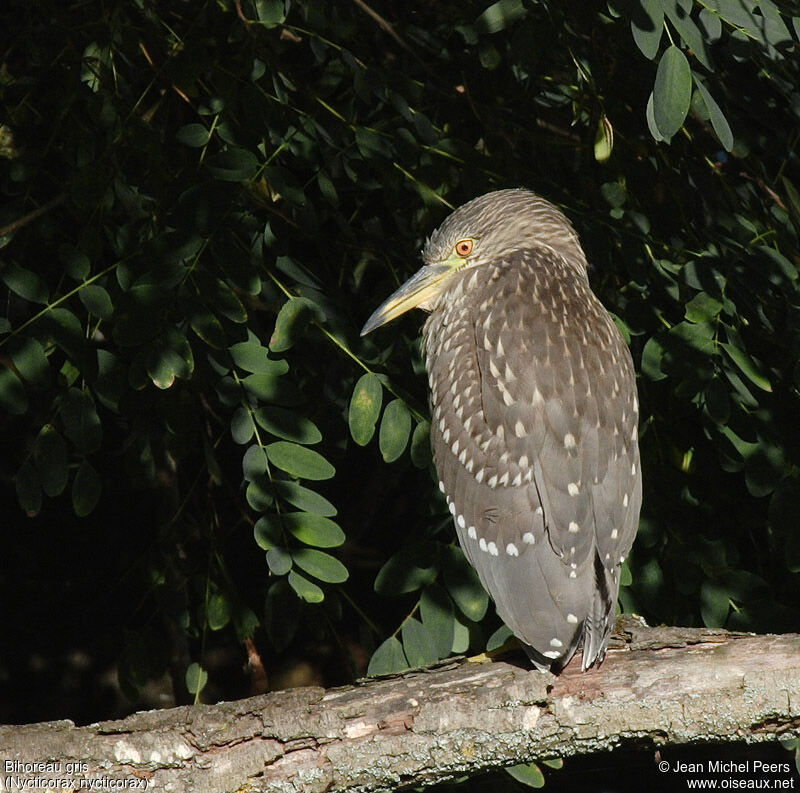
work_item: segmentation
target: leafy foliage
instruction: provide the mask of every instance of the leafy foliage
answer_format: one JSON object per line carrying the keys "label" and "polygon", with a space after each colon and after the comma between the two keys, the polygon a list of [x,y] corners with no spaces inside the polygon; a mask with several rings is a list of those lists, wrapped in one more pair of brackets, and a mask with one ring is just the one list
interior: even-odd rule
{"label": "leafy foliage", "polygon": [[[639,540],[626,566],[622,604],[655,622],[765,630],[798,629],[800,462],[798,427],[800,169],[797,162],[799,9],[765,0],[623,0],[592,4],[527,0],[399,7],[380,24],[357,5],[263,0],[162,6],[145,3],[29,4],[16,8],[13,41],[0,72],[0,190],[0,278],[5,287],[0,369],[5,485],[16,493],[14,541],[25,545],[26,522],[71,510],[123,559],[136,611],[117,606],[125,635],[113,634],[123,688],[133,697],[169,667],[178,699],[198,699],[214,680],[206,650],[252,641],[272,673],[293,657],[338,659],[331,682],[363,673],[383,674],[498,644],[504,636],[475,575],[454,544],[450,518],[431,473],[417,315],[360,339],[362,322],[414,267],[414,251],[451,208],[489,189],[526,184],[562,206],[578,228],[592,263],[594,286],[630,340],[640,377],[645,504]],[[537,785],[540,769],[524,767],[514,774]],[[59,555],[61,538],[38,553]]]}

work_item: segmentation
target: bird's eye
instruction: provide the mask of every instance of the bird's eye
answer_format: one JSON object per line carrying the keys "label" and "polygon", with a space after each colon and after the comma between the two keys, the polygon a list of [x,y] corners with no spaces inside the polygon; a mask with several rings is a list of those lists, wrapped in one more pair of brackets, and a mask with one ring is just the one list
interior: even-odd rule
{"label": "bird's eye", "polygon": [[469,239],[464,239],[457,242],[455,246],[455,252],[461,257],[466,257],[470,255],[473,249],[474,245],[473,240]]}

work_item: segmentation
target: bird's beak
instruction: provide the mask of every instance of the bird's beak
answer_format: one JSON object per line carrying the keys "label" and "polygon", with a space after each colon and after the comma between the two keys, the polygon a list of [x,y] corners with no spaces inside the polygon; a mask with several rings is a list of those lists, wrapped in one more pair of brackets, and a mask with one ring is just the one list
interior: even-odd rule
{"label": "bird's beak", "polygon": [[425,266],[418,271],[378,307],[366,322],[361,332],[362,337],[413,308],[420,306],[424,307],[427,302],[436,297],[443,288],[448,276],[455,270],[451,262],[444,262]]}

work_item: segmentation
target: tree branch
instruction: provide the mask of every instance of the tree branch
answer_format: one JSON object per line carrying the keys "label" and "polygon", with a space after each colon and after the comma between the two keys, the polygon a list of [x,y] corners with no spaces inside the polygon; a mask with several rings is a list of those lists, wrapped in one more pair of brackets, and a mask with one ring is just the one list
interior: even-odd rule
{"label": "tree branch", "polygon": [[69,760],[81,762],[81,776],[147,781],[147,788],[210,792],[238,790],[294,792],[373,791],[410,784],[423,785],[508,764],[630,747],[706,742],[761,741],[800,734],[800,634],[756,636],[708,630],[646,627],[628,621],[601,667],[581,674],[579,656],[557,677],[504,662],[477,664],[458,659],[435,668],[334,689],[306,688],[277,692],[236,702],[139,713],[124,719],[77,728],[69,721],[0,728],[0,756],[7,763],[57,762],[54,774]]}

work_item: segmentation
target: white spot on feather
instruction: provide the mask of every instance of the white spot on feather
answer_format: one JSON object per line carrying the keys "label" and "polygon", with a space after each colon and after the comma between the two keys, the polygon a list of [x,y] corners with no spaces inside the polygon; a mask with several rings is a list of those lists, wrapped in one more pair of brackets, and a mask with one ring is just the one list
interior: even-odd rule
{"label": "white spot on feather", "polygon": [[570,449],[576,448],[577,444],[574,435],[571,433],[567,433],[564,437],[563,441],[565,448]]}
{"label": "white spot on feather", "polygon": [[519,555],[519,551],[516,545],[512,543],[508,543],[506,547],[506,553],[510,556],[515,556],[515,557]]}
{"label": "white spot on feather", "polygon": [[577,616],[575,614],[569,613],[567,616],[567,622],[571,624],[577,624],[578,620]]}
{"label": "white spot on feather", "polygon": [[549,650],[551,651],[546,651],[542,653],[545,657],[553,659],[558,659],[561,655],[560,651],[554,650]]}
{"label": "white spot on feather", "polygon": [[479,541],[479,546],[480,550],[485,552],[487,549],[486,541],[485,538],[481,537]]}
{"label": "white spot on feather", "polygon": [[574,521],[569,523],[568,531],[571,533],[577,533],[581,530],[580,529],[579,525],[575,522]]}
{"label": "white spot on feather", "polygon": [[578,483],[572,482],[568,484],[568,492],[570,496],[576,496],[579,494],[580,490]]}
{"label": "white spot on feather", "polygon": [[496,545],[494,541],[487,543],[487,551],[493,556],[498,556],[498,550]]}
{"label": "white spot on feather", "polygon": [[475,526],[470,526],[467,531],[468,531],[468,536],[473,540],[477,538],[477,534]]}
{"label": "white spot on feather", "polygon": [[463,516],[464,515],[458,515],[456,521],[459,528],[464,529],[466,524],[465,520]]}
{"label": "white spot on feather", "polygon": [[523,542],[531,545],[535,544],[535,538],[532,532],[525,532],[522,537]]}
{"label": "white spot on feather", "polygon": [[563,646],[563,642],[557,638],[552,638],[550,641],[550,645],[554,647],[561,647]]}

